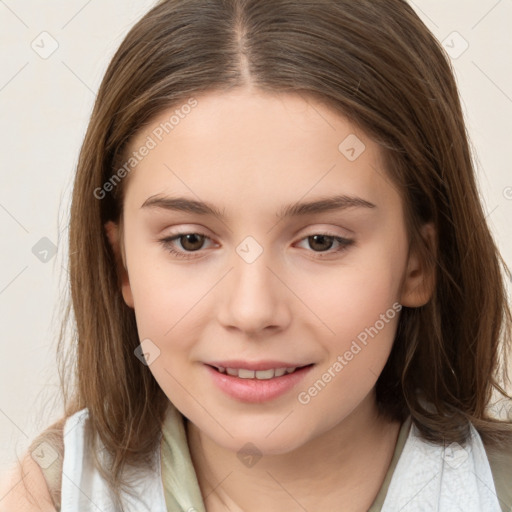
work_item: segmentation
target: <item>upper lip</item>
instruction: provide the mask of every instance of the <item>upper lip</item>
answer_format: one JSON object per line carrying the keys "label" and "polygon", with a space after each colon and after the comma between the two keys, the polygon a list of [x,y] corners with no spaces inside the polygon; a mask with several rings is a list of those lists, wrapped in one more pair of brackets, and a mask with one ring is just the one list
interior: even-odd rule
{"label": "upper lip", "polygon": [[231,360],[227,361],[218,361],[208,362],[204,364],[220,368],[244,369],[256,371],[273,369],[284,368],[298,368],[312,363],[301,364],[303,363],[293,363],[273,360],[255,361],[254,362],[239,360]]}

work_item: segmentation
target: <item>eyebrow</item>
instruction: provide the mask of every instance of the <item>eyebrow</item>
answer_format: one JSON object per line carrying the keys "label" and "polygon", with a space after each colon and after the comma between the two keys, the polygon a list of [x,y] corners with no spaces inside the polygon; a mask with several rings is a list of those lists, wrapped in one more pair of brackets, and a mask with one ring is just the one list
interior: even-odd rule
{"label": "eyebrow", "polygon": [[[294,203],[284,206],[277,215],[279,219],[308,215],[351,208],[376,208],[376,205],[362,198],[355,196],[337,195],[332,197],[322,198],[314,201],[298,203]],[[156,208],[174,211],[178,211],[203,215],[210,215],[219,219],[225,220],[224,212],[209,203],[181,197],[168,197],[157,194],[146,199],[140,208]]]}

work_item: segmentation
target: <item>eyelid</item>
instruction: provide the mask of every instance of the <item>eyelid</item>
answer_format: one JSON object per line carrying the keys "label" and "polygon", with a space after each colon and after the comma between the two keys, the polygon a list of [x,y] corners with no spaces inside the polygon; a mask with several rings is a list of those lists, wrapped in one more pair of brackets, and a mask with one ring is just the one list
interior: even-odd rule
{"label": "eyelid", "polygon": [[[293,238],[301,237],[301,240],[306,237],[318,234],[326,235],[338,238],[349,238],[354,237],[355,232],[345,227],[337,226],[337,228],[345,232],[345,234],[336,233],[331,227],[321,227],[321,224],[316,224],[314,228],[310,226],[296,230],[292,234]],[[201,235],[211,240],[213,237],[206,233],[211,231],[203,227],[195,227],[199,225],[192,224],[186,225],[180,224],[176,231],[171,232],[163,238],[168,238],[180,235],[193,234]]]}

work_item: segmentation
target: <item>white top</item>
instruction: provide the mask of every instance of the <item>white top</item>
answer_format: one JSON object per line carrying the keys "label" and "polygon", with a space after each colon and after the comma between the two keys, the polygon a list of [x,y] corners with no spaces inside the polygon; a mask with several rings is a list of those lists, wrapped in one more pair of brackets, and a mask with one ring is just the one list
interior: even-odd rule
{"label": "white top", "polygon": [[[88,417],[88,409],[82,409],[67,419],[64,428],[64,452],[61,494],[61,512],[119,512],[115,507],[111,492],[106,483],[94,466],[90,449],[84,446],[84,424]],[[156,450],[155,459],[155,471],[145,470],[132,471],[127,468],[122,475],[133,481],[132,489],[136,498],[123,493],[124,512],[167,512],[161,473],[160,450]]]}
{"label": "white top", "polygon": [[492,474],[483,443],[476,429],[470,423],[471,437],[467,445],[463,447],[456,442],[445,447],[431,443],[421,438],[415,425],[411,423],[411,428],[391,480],[381,512],[501,512]]}
{"label": "white top", "polygon": [[[402,452],[393,474],[381,512],[501,512],[490,467],[482,441],[476,429],[470,424],[471,438],[464,448],[456,443],[445,447],[423,440],[419,435],[418,429],[412,424]],[[84,446],[84,424],[88,417],[88,409],[82,409],[67,419],[64,428],[64,453],[61,504],[61,512],[117,512],[107,485],[93,465],[90,449]],[[155,456],[154,471],[126,469],[123,475],[131,479],[135,498],[123,493],[124,512],[167,512],[162,479],[160,453],[159,448]],[[195,512],[194,507],[188,507],[183,503],[194,503],[193,490],[188,497],[188,489],[193,488],[186,482],[179,486],[180,499],[175,502],[172,512]],[[180,453],[187,448],[185,439],[176,439],[175,452]],[[171,481],[179,482],[183,480],[183,474],[171,474]],[[176,423],[180,419],[178,414],[172,414],[172,421]]]}

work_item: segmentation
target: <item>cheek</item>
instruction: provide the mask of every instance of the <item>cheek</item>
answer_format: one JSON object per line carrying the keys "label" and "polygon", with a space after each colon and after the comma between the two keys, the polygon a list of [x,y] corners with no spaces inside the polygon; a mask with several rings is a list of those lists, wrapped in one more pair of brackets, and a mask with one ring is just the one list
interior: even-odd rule
{"label": "cheek", "polygon": [[181,265],[171,264],[171,257],[159,243],[145,238],[135,230],[126,233],[127,264],[128,268],[130,289],[133,296],[135,313],[140,336],[158,339],[172,339],[175,331],[179,331],[195,311],[202,298],[212,285],[211,279],[197,279],[197,271],[185,262]]}
{"label": "cheek", "polygon": [[[300,390],[305,392],[304,401],[310,400],[320,407],[327,407],[328,403],[340,403],[349,408],[356,405],[372,388],[385,365],[393,344],[401,308],[398,291],[405,260],[403,247],[397,243],[394,248],[383,243],[376,243],[360,251],[353,261],[346,260],[329,275],[322,276],[316,283],[318,285],[301,291],[307,294],[310,310],[317,312],[323,324],[316,330],[316,337],[323,346],[325,357],[314,374]],[[334,406],[332,420],[336,420],[341,411]],[[323,335],[318,336],[320,327]],[[320,325],[317,319],[315,325]]]}
{"label": "cheek", "polygon": [[396,309],[399,296],[399,286],[402,273],[403,261],[399,254],[379,250],[373,251],[360,251],[352,261],[346,260],[330,272],[326,272],[317,276],[314,283],[303,283],[297,289],[297,295],[305,298],[306,305],[311,313],[306,313],[310,317],[317,316],[316,325],[320,322],[324,325],[325,339],[340,340],[352,339],[369,327],[373,325],[384,315],[392,318]]}
{"label": "cheek", "polygon": [[[373,325],[384,315],[388,317],[393,315],[400,297],[400,285],[406,265],[406,247],[401,236],[391,237],[382,236],[361,252],[356,264],[351,267],[344,277],[343,309],[346,319],[350,319],[350,323],[361,331]],[[352,332],[352,336],[359,333]]]}
{"label": "cheek", "polygon": [[132,267],[130,282],[134,299],[136,320],[139,339],[152,341],[149,345],[158,355],[149,366],[151,373],[169,399],[179,406],[185,405],[190,397],[185,390],[193,388],[188,365],[193,355],[194,344],[205,320],[204,303],[201,299],[212,285],[206,280],[191,279],[188,274],[159,261],[151,261],[141,250],[141,254],[133,253]]}
{"label": "cheek", "polygon": [[317,298],[325,303],[323,319],[330,330],[323,329],[325,333],[320,339],[326,356],[318,367],[297,391],[296,399],[300,407],[307,411],[305,422],[313,429],[317,428],[314,418],[322,417],[325,425],[334,426],[358,406],[373,388],[386,363],[392,348],[400,313],[401,306],[396,299],[396,288],[392,273],[383,272],[375,272],[372,279],[365,281],[361,275],[347,277],[343,291],[332,285],[330,289],[331,300],[326,296]]}

